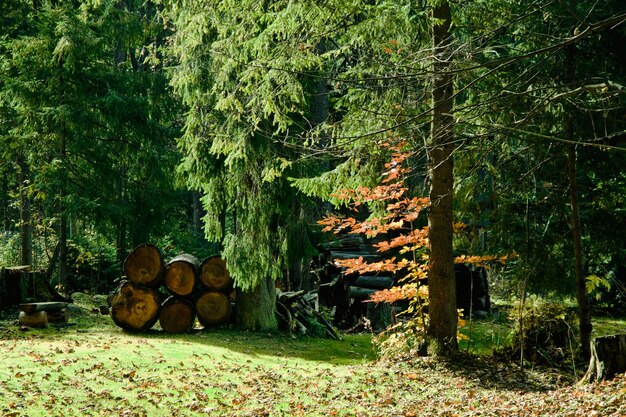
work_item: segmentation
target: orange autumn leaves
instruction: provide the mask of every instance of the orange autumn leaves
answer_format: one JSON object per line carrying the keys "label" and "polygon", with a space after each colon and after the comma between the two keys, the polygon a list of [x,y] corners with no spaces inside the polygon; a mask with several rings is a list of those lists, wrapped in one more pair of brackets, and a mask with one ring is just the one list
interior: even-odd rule
{"label": "orange autumn leaves", "polygon": [[[384,214],[380,216],[373,216],[365,220],[330,214],[318,222],[323,228],[324,232],[332,231],[336,234],[343,233],[364,235],[368,238],[392,234],[390,238],[374,244],[378,252],[383,253],[393,251],[394,256],[378,262],[367,262],[362,257],[350,259],[337,259],[333,262],[348,274],[386,273],[395,275],[401,272],[406,273],[399,281],[402,285],[378,292],[372,295],[369,301],[391,303],[401,300],[428,299],[428,288],[419,282],[427,277],[428,267],[428,226],[418,228],[413,225],[430,203],[427,197],[409,197],[405,179],[411,171],[407,163],[413,152],[405,150],[406,145],[403,141],[395,144],[383,143],[379,145],[390,150],[391,156],[385,167],[380,185],[373,187],[360,187],[338,191],[332,196],[344,202],[355,211],[361,204],[375,202],[385,204]],[[487,256],[471,256],[464,255],[456,257],[455,262],[484,266],[494,262],[505,263],[509,257]],[[461,223],[455,223],[454,230],[458,232],[467,227]]]}
{"label": "orange autumn leaves", "polygon": [[419,281],[426,277],[428,267],[426,249],[428,245],[428,227],[415,228],[414,223],[419,217],[422,211],[429,206],[429,198],[407,197],[408,188],[403,181],[411,171],[406,162],[413,153],[404,151],[405,144],[401,142],[396,144],[382,143],[381,147],[391,150],[391,158],[386,164],[380,185],[372,188],[366,187],[339,191],[332,196],[346,203],[356,211],[361,204],[375,202],[386,204],[384,214],[378,217],[373,217],[360,221],[352,217],[345,217],[333,214],[328,215],[317,223],[324,226],[323,231],[332,231],[336,234],[342,233],[361,234],[369,238],[396,232],[393,237],[374,244],[378,252],[388,252],[394,250],[399,255],[377,262],[367,262],[361,257],[334,261],[337,266],[345,269],[345,274],[388,273],[394,275],[401,271],[407,271],[406,276],[401,280],[403,285],[375,293],[369,300],[376,302],[393,302],[404,299],[412,300],[418,297],[427,298],[427,287],[419,285]]}

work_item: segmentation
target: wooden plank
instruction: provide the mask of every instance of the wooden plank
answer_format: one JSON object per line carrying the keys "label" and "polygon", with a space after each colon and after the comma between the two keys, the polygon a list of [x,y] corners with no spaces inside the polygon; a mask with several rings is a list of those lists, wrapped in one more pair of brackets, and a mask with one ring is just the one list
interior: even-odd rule
{"label": "wooden plank", "polygon": [[24,303],[19,305],[21,311],[25,312],[26,314],[30,314],[41,311],[53,311],[62,309],[67,307],[68,303],[64,302],[42,302],[40,303]]}

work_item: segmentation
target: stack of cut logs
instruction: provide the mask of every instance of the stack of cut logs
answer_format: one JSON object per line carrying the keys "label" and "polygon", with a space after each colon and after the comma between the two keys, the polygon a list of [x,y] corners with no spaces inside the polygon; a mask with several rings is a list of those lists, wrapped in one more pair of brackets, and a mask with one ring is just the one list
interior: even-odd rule
{"label": "stack of cut logs", "polygon": [[[112,320],[121,328],[131,331],[145,331],[151,328],[159,321],[162,329],[169,333],[183,333],[194,327],[196,315],[203,327],[210,327],[227,321],[232,311],[230,294],[233,288],[233,282],[226,268],[225,261],[218,256],[209,257],[200,262],[196,257],[186,254],[176,256],[165,265],[158,247],[150,244],[141,244],[129,254],[124,263],[124,273],[128,280],[123,282],[109,298]],[[158,290],[161,286],[170,296],[161,303]]]}

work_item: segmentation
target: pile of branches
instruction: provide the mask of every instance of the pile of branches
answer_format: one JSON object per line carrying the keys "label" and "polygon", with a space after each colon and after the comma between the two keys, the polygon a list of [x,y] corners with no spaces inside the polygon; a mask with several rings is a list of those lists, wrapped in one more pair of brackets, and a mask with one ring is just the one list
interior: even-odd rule
{"label": "pile of branches", "polygon": [[329,321],[319,310],[319,303],[317,291],[306,291],[302,290],[286,292],[278,291],[277,296],[277,314],[279,321],[279,326],[281,329],[302,334],[318,336],[325,335],[336,340],[341,340],[340,336]]}

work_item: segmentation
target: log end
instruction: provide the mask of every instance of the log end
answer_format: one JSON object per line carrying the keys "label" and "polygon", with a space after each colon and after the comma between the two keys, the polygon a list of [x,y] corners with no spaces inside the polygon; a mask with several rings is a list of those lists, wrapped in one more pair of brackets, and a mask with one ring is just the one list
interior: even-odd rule
{"label": "log end", "polygon": [[124,262],[124,273],[132,283],[151,287],[159,285],[162,279],[164,271],[163,259],[160,252],[156,246],[149,244],[142,244],[134,249],[128,256]]}
{"label": "log end", "polygon": [[189,302],[183,300],[169,299],[164,302],[164,303],[159,314],[159,321],[162,329],[168,333],[183,333],[192,329],[195,321],[195,313],[193,307]]}
{"label": "log end", "polygon": [[118,326],[129,331],[144,331],[152,327],[158,319],[158,315],[160,307],[158,295],[154,289],[137,286],[128,282],[122,284],[111,299],[111,317]]}
{"label": "log end", "polygon": [[233,282],[227,269],[225,260],[218,256],[213,256],[204,260],[200,268],[200,279],[202,284],[206,289],[213,290],[224,291],[226,292],[232,289]]}
{"label": "log end", "polygon": [[221,292],[213,291],[208,291],[199,297],[195,304],[198,319],[203,326],[208,327],[226,322],[230,315],[231,311],[231,305],[227,296]]}

